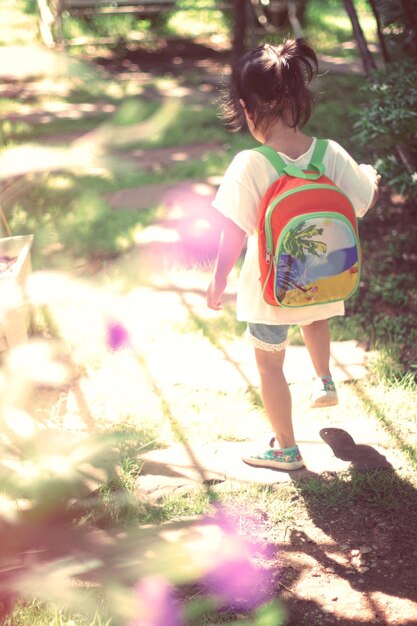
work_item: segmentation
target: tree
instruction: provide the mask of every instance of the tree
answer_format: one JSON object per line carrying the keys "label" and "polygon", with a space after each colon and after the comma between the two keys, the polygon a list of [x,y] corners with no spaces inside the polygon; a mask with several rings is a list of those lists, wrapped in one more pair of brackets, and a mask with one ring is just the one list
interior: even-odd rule
{"label": "tree", "polygon": [[417,4],[416,0],[401,0],[402,7],[407,21],[407,26],[411,34],[411,45],[410,47],[412,56],[417,56]]}
{"label": "tree", "polygon": [[354,34],[356,39],[366,75],[369,76],[373,71],[377,69],[375,61],[368,47],[368,45],[359,21],[358,15],[354,4],[354,0],[344,0],[344,5],[351,21]]}
{"label": "tree", "polygon": [[383,32],[383,26],[381,16],[377,4],[377,0],[368,0],[373,12],[375,19],[377,27],[377,32],[382,54],[384,59],[385,63],[389,63],[391,59],[388,51]]}
{"label": "tree", "polygon": [[246,14],[246,0],[233,0],[234,31],[233,44],[233,56],[235,60],[241,57],[245,51],[245,36],[247,23]]}
{"label": "tree", "polygon": [[[369,63],[364,67],[369,80],[362,89],[368,98],[368,106],[360,111],[357,126],[359,131],[357,136],[362,144],[375,149],[378,160],[378,168],[384,179],[394,190],[410,198],[416,197],[417,189],[416,171],[417,163],[417,124],[415,112],[417,103],[416,74],[415,63],[408,58],[416,54],[417,33],[416,0],[368,0],[376,19],[381,49],[386,65],[383,70],[375,71]],[[349,6],[351,19],[356,20],[359,26],[355,32],[363,60],[364,46],[359,34],[360,24],[354,5],[354,0],[344,0],[346,8]],[[390,45],[389,53],[386,45],[386,39]],[[391,26],[391,32],[387,31]]]}

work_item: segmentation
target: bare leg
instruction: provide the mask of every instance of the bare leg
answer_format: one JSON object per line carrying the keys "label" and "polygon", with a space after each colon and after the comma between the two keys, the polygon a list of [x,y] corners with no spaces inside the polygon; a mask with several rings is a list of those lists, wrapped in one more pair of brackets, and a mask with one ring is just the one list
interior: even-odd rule
{"label": "bare leg", "polygon": [[302,326],[301,330],[304,342],[308,350],[314,367],[316,372],[319,377],[331,377],[329,366],[330,358],[330,333],[328,320],[320,320],[307,325]]}
{"label": "bare leg", "polygon": [[288,384],[283,373],[283,366],[285,354],[285,349],[278,352],[270,352],[255,348],[255,355],[261,383],[261,394],[265,410],[276,436],[280,448],[287,448],[295,446],[295,441],[292,420],[292,405],[291,396]]}

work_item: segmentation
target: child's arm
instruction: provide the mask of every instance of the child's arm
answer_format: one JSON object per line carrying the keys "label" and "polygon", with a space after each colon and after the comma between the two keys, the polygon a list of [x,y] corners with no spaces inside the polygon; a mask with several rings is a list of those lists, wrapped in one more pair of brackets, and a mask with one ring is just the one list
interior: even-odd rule
{"label": "child's arm", "polygon": [[378,198],[378,189],[380,177],[375,168],[368,164],[358,164],[343,147],[331,139],[329,142],[329,156],[328,169],[326,165],[326,173],[346,194],[351,201],[355,209],[356,214],[358,218],[363,217],[370,208],[374,206]]}
{"label": "child's arm", "polygon": [[360,169],[366,173],[369,179],[373,181],[374,185],[374,192],[373,197],[370,203],[369,208],[370,209],[374,207],[379,197],[379,186],[381,178],[376,169],[372,165],[366,164],[360,164]]}
{"label": "child's arm", "polygon": [[239,257],[246,237],[246,233],[230,219],[226,218],[224,220],[213,276],[207,291],[207,304],[209,308],[216,310],[222,310],[222,297],[227,285],[227,279],[231,271]]}

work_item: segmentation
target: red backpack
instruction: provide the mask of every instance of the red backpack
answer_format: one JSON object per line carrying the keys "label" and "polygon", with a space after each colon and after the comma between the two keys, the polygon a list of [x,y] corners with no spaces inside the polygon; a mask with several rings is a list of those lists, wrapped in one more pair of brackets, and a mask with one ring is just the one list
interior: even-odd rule
{"label": "red backpack", "polygon": [[305,171],[291,164],[287,165],[278,153],[271,147],[264,145],[254,149],[266,157],[278,173],[278,179],[268,188],[261,201],[258,216],[258,234],[260,277],[264,299],[269,305],[293,308],[334,302],[346,299],[354,293],[358,286],[361,260],[356,214],[351,202],[344,192],[324,174],[323,158],[328,145],[328,140],[317,140],[311,160]]}

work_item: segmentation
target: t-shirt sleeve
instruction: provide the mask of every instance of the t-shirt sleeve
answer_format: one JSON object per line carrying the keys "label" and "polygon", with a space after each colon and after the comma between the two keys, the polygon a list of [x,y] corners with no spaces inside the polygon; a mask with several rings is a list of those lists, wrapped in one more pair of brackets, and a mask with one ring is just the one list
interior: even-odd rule
{"label": "t-shirt sleeve", "polygon": [[348,153],[345,149],[335,142],[331,140],[330,145],[335,154],[333,175],[330,173],[332,179],[347,195],[351,201],[358,217],[363,217],[369,208],[375,193],[377,186],[376,172],[372,167],[358,164]]}
{"label": "t-shirt sleeve", "polygon": [[225,173],[217,193],[213,202],[213,207],[215,208],[226,217],[230,219],[249,235],[253,234],[257,227],[257,214],[259,199],[249,174],[252,155],[249,151],[245,150],[236,155],[230,164]]}

